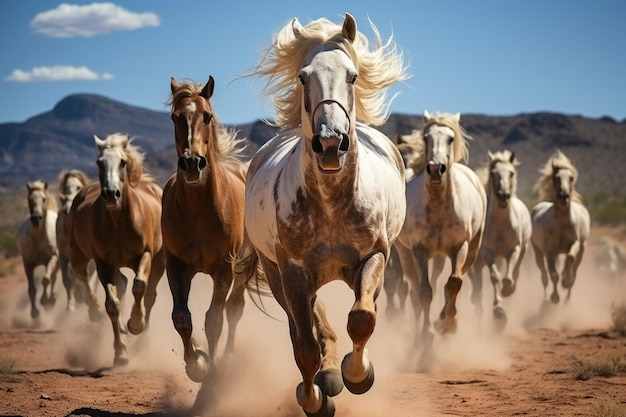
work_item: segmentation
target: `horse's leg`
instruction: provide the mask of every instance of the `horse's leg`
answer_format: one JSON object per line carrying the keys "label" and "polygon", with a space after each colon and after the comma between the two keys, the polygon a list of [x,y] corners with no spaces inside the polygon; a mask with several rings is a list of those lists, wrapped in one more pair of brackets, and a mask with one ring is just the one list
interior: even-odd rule
{"label": "horse's leg", "polygon": [[513,249],[509,255],[508,259],[507,259],[505,272],[502,281],[502,294],[504,297],[508,297],[514,293],[516,288],[517,274],[516,276],[513,269],[512,271],[512,267],[517,269],[519,274],[519,265],[522,254],[522,245],[518,244]]}
{"label": "horse's leg", "polygon": [[146,250],[142,255],[138,264],[133,282],[132,292],[134,297],[134,302],[129,319],[127,323],[128,330],[135,335],[140,334],[144,329],[146,324],[145,317],[145,307],[143,302],[143,298],[146,292],[148,278],[150,275],[152,263],[152,254]]}
{"label": "horse's leg", "polygon": [[165,259],[162,251],[160,251],[154,255],[152,259],[152,265],[147,284],[146,292],[144,297],[145,315],[145,324],[148,328],[152,309],[155,303],[157,294],[157,287],[165,271]]}
{"label": "horse's leg", "polygon": [[341,373],[339,369],[339,359],[337,355],[337,337],[336,333],[332,328],[327,318],[324,304],[315,296],[313,307],[313,313],[314,323],[317,334],[317,338],[320,345],[322,358],[321,359],[321,366],[315,377],[314,381],[320,388],[324,394],[331,396],[335,396],[339,394],[344,386]]}
{"label": "horse's leg", "polygon": [[74,294],[74,279],[70,270],[69,265],[69,260],[65,256],[61,256],[59,259],[61,270],[63,284],[66,291],[67,299],[67,304],[66,309],[69,311],[74,311],[75,309],[76,302]]}
{"label": "horse's leg", "polygon": [[573,268],[578,256],[580,249],[580,241],[576,240],[570,247],[565,259],[562,272],[562,284],[564,288],[569,289],[572,287],[575,278],[573,272]]}
{"label": "horse's leg", "polygon": [[393,245],[390,250],[390,258],[385,268],[385,274],[383,287],[386,295],[386,300],[387,300],[385,312],[388,319],[392,320],[396,318],[401,310],[400,308],[396,306],[395,299],[396,293],[402,306],[404,303],[399,292],[401,289],[401,284],[403,280],[399,257],[397,250]]}
{"label": "horse's leg", "polygon": [[226,314],[228,325],[228,332],[225,350],[226,353],[233,353],[235,349],[235,344],[236,330],[239,322],[242,318],[245,304],[245,285],[240,282],[234,282],[232,290],[226,302]]}
{"label": "horse's leg", "polygon": [[354,283],[354,288],[356,300],[348,316],[348,333],[353,342],[353,351],[344,358],[341,367],[345,385],[352,393],[359,394],[367,392],[374,383],[374,370],[365,350],[365,345],[373,333],[377,318],[375,301],[381,289],[383,281],[385,262],[383,254],[379,252],[367,259],[361,268],[360,275]]}
{"label": "horse's leg", "polygon": [[451,258],[452,272],[444,288],[444,305],[440,314],[439,318],[435,323],[436,329],[442,334],[450,333],[455,331],[457,326],[456,319],[456,299],[461,287],[462,283],[463,268],[468,257],[469,249],[469,243],[465,240],[452,254]]}
{"label": "horse's leg", "polygon": [[[56,282],[56,277],[58,272],[60,268],[58,260],[58,253],[53,253],[46,264],[46,268],[44,276],[42,279],[43,292],[41,297],[40,302],[44,307],[49,308],[53,306],[56,302],[56,296],[54,292],[54,286]],[[48,294],[48,285],[50,285],[50,290]]]}
{"label": "horse's leg", "polygon": [[313,333],[313,304],[315,295],[311,292],[307,284],[308,280],[304,272],[300,266],[288,261],[283,269],[283,279],[279,282],[275,279],[270,279],[270,286],[274,295],[282,291],[284,295],[285,310],[289,318],[290,334],[292,341],[295,360],[302,376],[302,381],[296,389],[297,402],[308,416],[334,416],[334,404],[328,395],[323,392],[319,386],[314,383],[314,379],[321,365],[321,348]]}
{"label": "horse's leg", "polygon": [[489,274],[493,289],[493,317],[498,320],[506,321],[507,317],[503,305],[502,293],[503,289],[503,284],[501,275],[497,265],[496,260],[492,251],[482,247],[481,252],[489,271]]}
{"label": "horse's leg", "polygon": [[[401,245],[397,245],[397,249],[403,272],[403,280],[408,283],[408,293],[410,297],[415,318],[416,327],[419,328],[419,324],[421,319],[422,307],[420,300],[420,275],[412,250]],[[416,343],[420,343],[419,336],[421,331],[416,331],[415,335]]]}
{"label": "horse's leg", "polygon": [[128,357],[126,343],[126,337],[125,330],[120,320],[120,301],[115,282],[118,269],[113,266],[101,261],[97,261],[96,264],[98,275],[105,291],[105,308],[110,319],[112,326],[114,337],[114,349],[115,353],[114,362],[114,366],[123,366],[128,364]]}
{"label": "horse's leg", "polygon": [[434,254],[432,258],[432,266],[430,276],[430,282],[432,290],[433,296],[434,297],[436,293],[438,277],[440,276],[445,266],[446,257],[441,254]]}
{"label": "horse's leg", "polygon": [[544,257],[544,253],[533,241],[532,245],[536,264],[540,271],[541,279],[544,291],[544,300],[548,300],[548,292],[547,288],[548,284],[548,275],[546,269]]}
{"label": "horse's leg", "polygon": [[485,260],[484,255],[480,255],[470,269],[468,274],[472,283],[471,301],[475,308],[478,318],[482,317],[483,309],[482,301],[483,281],[483,269],[485,265]]}
{"label": "horse's leg", "polygon": [[92,322],[98,321],[102,318],[102,314],[99,308],[95,294],[95,292],[88,283],[88,273],[87,266],[90,260],[82,255],[75,254],[71,259],[71,268],[74,272],[76,278],[83,283],[86,291],[85,297],[86,295],[85,301],[89,308],[89,317]]}
{"label": "horse's leg", "polygon": [[558,292],[558,287],[559,275],[556,269],[556,255],[553,250],[547,250],[546,253],[546,259],[547,269],[551,279],[553,286],[553,291],[549,299],[554,303],[558,303],[560,299]]}
{"label": "horse's leg", "polygon": [[526,252],[526,245],[524,244],[520,244],[520,249],[519,254],[513,268],[512,273],[513,284],[512,287],[512,292],[514,292],[516,288],[517,283],[520,273],[522,262],[525,256]]}
{"label": "horse's leg", "polygon": [[214,366],[217,353],[217,346],[223,328],[224,314],[226,299],[232,285],[233,277],[230,264],[225,262],[217,267],[211,274],[214,280],[213,293],[212,299],[209,308],[206,312],[205,317],[205,333],[208,345],[208,357],[210,366]]}
{"label": "horse's leg", "polygon": [[571,276],[572,276],[571,280],[571,284],[567,288],[565,283],[565,276],[563,282],[563,286],[568,289],[566,300],[568,302],[571,296],[571,291],[577,275],[577,271],[582,259],[585,248],[584,243],[580,243],[579,248],[574,261],[571,267],[570,272]]}
{"label": "horse's leg", "polygon": [[34,273],[35,265],[31,263],[24,260],[23,262],[24,268],[26,274],[28,285],[28,293],[30,301],[31,307],[31,319],[37,319],[40,314],[36,301],[36,291],[35,277]]}
{"label": "horse's leg", "polygon": [[207,376],[209,369],[207,362],[207,355],[197,347],[195,342],[192,338],[193,327],[191,313],[188,307],[188,300],[192,279],[195,274],[191,267],[176,257],[168,255],[166,259],[166,266],[168,281],[173,302],[172,317],[173,324],[180,336],[184,347],[184,357],[187,375],[193,382],[202,382]]}
{"label": "horse's leg", "polygon": [[416,264],[416,276],[418,285],[416,289],[418,302],[422,310],[416,313],[417,319],[419,320],[420,313],[423,317],[421,336],[422,340],[427,346],[431,346],[434,336],[434,335],[430,318],[430,311],[433,295],[433,289],[429,280],[428,271],[428,254],[425,248],[416,245],[413,250],[413,254]]}

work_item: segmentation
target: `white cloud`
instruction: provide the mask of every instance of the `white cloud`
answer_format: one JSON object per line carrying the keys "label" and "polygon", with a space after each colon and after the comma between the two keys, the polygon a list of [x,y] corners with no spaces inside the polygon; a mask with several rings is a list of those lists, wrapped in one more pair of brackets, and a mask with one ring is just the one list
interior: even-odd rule
{"label": "white cloud", "polygon": [[30,23],[30,27],[37,32],[46,36],[62,38],[79,37],[89,37],[114,31],[129,30],[134,30],[146,27],[160,26],[160,20],[158,15],[150,12],[142,13],[131,12],[115,4],[108,3],[94,3],[87,5],[60,4],[57,8],[37,14]]}
{"label": "white cloud", "polygon": [[70,66],[41,66],[35,67],[28,71],[17,69],[13,71],[10,75],[5,78],[5,81],[16,82],[58,81],[91,80],[110,80],[114,78],[113,74],[109,73],[97,73],[85,66],[78,67]]}

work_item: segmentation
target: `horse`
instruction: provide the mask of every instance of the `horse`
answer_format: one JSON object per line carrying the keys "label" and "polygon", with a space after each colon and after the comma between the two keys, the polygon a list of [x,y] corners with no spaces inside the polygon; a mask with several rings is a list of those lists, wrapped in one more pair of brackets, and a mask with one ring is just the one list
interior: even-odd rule
{"label": "horse", "polygon": [[74,198],[80,189],[89,183],[89,179],[83,171],[76,169],[62,170],[58,178],[58,196],[60,204],[56,225],[56,238],[59,255],[59,260],[63,283],[67,294],[67,304],[66,309],[70,311],[75,311],[76,300],[84,301],[85,290],[81,281],[77,281],[73,271],[70,267],[70,252],[69,241],[67,231],[67,220]]}
{"label": "horse", "polygon": [[[202,382],[215,365],[217,346],[222,331],[225,309],[228,322],[228,333],[225,351],[230,354],[234,351],[236,327],[243,314],[245,287],[241,285],[233,285],[231,259],[243,243],[245,178],[248,164],[242,161],[243,139],[238,139],[235,132],[227,129],[219,122],[211,101],[216,83],[211,75],[204,86],[192,82],[180,83],[171,77],[170,86],[171,94],[170,101],[176,151],[178,155],[177,170],[164,187],[162,223],[167,276],[173,300],[172,321],[183,342],[186,371],[189,378],[196,382]],[[188,305],[188,300],[192,279],[199,273],[209,274],[213,280],[213,297],[205,317],[205,334],[208,345],[208,354],[202,351],[192,338],[192,320]]]}
{"label": "horse", "polygon": [[28,291],[31,307],[31,319],[37,319],[40,314],[36,301],[35,268],[41,265],[45,265],[45,272],[41,282],[43,287],[43,291],[40,300],[41,305],[45,308],[52,308],[56,302],[56,296],[54,289],[59,268],[58,258],[59,254],[57,246],[55,226],[57,219],[57,208],[55,198],[48,192],[48,182],[38,180],[27,182],[27,194],[29,213],[20,224],[16,233],[16,243],[22,258],[24,268],[28,282]]}
{"label": "horse", "polygon": [[[513,151],[507,150],[497,152],[488,152],[488,162],[479,172],[487,191],[487,208],[485,224],[479,255],[470,270],[469,275],[472,282],[472,301],[480,315],[482,311],[482,270],[487,265],[494,291],[493,308],[493,317],[502,323],[506,322],[506,313],[503,303],[503,297],[509,297],[515,292],[522,262],[529,244],[532,229],[530,212],[524,203],[517,196],[517,171],[516,166],[520,164]],[[499,270],[495,260],[499,258],[505,261],[504,271]]]}
{"label": "horse", "polygon": [[[91,320],[98,320],[101,315],[94,292],[88,284],[88,263],[92,258],[95,262],[97,273],[105,292],[105,307],[112,324],[114,336],[114,366],[122,366],[128,363],[126,334],[128,330],[135,335],[139,334],[147,327],[151,311],[156,299],[156,286],[164,273],[165,265],[162,246],[161,219],[161,206],[162,190],[153,177],[144,171],[143,162],[144,154],[132,143],[132,139],[126,134],[114,133],[103,139],[93,135],[98,152],[97,163],[99,175],[99,181],[89,183],[79,190],[72,205],[68,218],[68,233],[70,248],[70,264],[76,275],[84,283],[87,290],[86,299]],[[130,268],[135,274],[132,289],[134,304],[126,327],[120,320],[120,306],[126,290],[126,279],[119,270],[123,267]]]}
{"label": "horse", "polygon": [[[376,47],[370,51],[367,37],[358,31],[355,19],[347,13],[341,26],[323,17],[303,26],[296,17],[280,31],[252,75],[269,77],[266,93],[274,93],[275,122],[282,130],[260,148],[251,161],[247,177],[245,207],[245,241],[232,266],[237,274],[243,274],[248,288],[268,289],[287,314],[295,361],[303,378],[296,391],[297,402],[308,416],[333,416],[335,411],[333,398],[345,387],[356,395],[368,391],[374,382],[374,368],[364,348],[374,331],[376,320],[376,300],[382,288],[384,269],[405,215],[404,168],[401,156],[390,139],[370,125],[381,125],[387,117],[385,98],[387,87],[408,77],[401,57],[391,39],[383,45],[376,29]],[[317,297],[318,289],[332,280],[342,280],[354,291],[355,301],[348,315],[347,330],[354,346],[339,365],[336,346],[337,336],[327,319],[324,304]]]}
{"label": "horse", "polygon": [[419,172],[408,182],[406,190],[407,215],[396,243],[405,279],[410,283],[410,294],[419,330],[419,319],[423,312],[422,338],[430,347],[434,335],[431,328],[430,309],[436,277],[441,273],[442,261],[433,267],[431,283],[428,278],[428,261],[432,258],[446,256],[451,260],[451,273],[445,286],[445,303],[434,328],[442,335],[456,331],[456,299],[462,285],[462,277],[469,269],[477,257],[483,234],[487,201],[485,189],[475,172],[461,162],[468,157],[467,140],[469,136],[460,124],[460,114],[438,113],[431,114],[425,110],[421,136],[424,149],[421,153],[423,171]]}
{"label": "horse", "polygon": [[531,243],[534,251],[536,264],[540,271],[544,292],[544,299],[548,300],[548,273],[553,285],[553,290],[550,296],[550,301],[555,304],[559,303],[560,299],[557,286],[560,276],[556,268],[557,259],[561,255],[565,255],[562,272],[562,285],[567,291],[566,301],[570,299],[572,287],[576,279],[577,270],[582,260],[585,248],[585,244],[590,232],[590,216],[588,211],[582,203],[582,198],[575,188],[578,177],[578,170],[569,158],[561,150],[556,150],[540,170],[540,176],[535,185],[541,201],[534,206],[531,213],[532,223]]}

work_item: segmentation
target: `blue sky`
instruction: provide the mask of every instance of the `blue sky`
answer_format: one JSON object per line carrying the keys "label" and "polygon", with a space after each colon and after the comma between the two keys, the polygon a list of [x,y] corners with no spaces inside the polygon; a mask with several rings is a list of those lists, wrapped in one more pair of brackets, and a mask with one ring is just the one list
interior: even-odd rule
{"label": "blue sky", "polygon": [[276,32],[294,16],[304,24],[322,16],[341,24],[346,11],[355,16],[359,28],[372,40],[368,17],[376,24],[384,40],[392,34],[399,49],[403,51],[412,78],[389,91],[400,93],[390,106],[393,113],[420,114],[426,109],[467,114],[510,115],[526,112],[549,111],[593,117],[610,116],[618,120],[626,119],[626,2],[593,0],[457,1],[328,1],[210,1],[180,0],[174,1],[136,0],[110,3],[42,1],[0,1],[0,122],[22,122],[35,115],[51,110],[58,101],[73,93],[93,93],[136,106],[166,112],[170,77],[205,82],[211,74],[217,82],[213,99],[219,121],[229,124],[247,123],[273,114],[271,105],[260,93],[264,81],[238,77],[258,62],[261,53]]}

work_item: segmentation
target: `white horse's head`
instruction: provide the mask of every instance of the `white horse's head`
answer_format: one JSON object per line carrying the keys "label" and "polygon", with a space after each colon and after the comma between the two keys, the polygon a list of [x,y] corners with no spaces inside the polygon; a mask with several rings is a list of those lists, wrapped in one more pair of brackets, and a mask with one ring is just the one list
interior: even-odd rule
{"label": "white horse's head", "polygon": [[430,177],[432,183],[438,184],[442,182],[442,179],[453,163],[467,158],[467,147],[465,139],[470,137],[462,130],[460,123],[460,113],[453,114],[437,113],[431,115],[428,111],[424,111],[424,126],[422,131],[422,135],[425,142],[426,171]]}
{"label": "white horse's head", "polygon": [[498,205],[503,208],[507,208],[511,197],[516,195],[517,181],[516,169],[515,166],[519,164],[513,151],[505,150],[505,151],[493,153],[488,151],[489,165],[488,192],[497,199]]}
{"label": "white horse's head", "polygon": [[35,227],[39,227],[43,222],[50,204],[54,203],[53,202],[48,193],[48,183],[44,181],[33,181],[31,182],[27,182],[28,202],[31,224]]}
{"label": "white horse's head", "polygon": [[[358,71],[345,46],[354,42],[357,32],[356,22],[351,15],[346,14],[341,33],[311,50],[302,63],[298,76],[303,92],[302,96],[301,115],[303,133],[311,142],[312,150],[316,155],[319,169],[325,172],[339,171],[345,162],[345,155],[349,148],[356,118],[355,99],[355,87]],[[305,30],[296,18],[292,20],[294,36],[299,37]]]}

